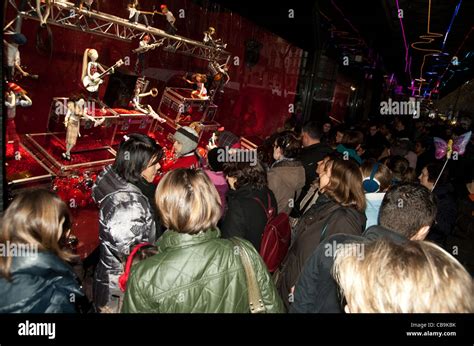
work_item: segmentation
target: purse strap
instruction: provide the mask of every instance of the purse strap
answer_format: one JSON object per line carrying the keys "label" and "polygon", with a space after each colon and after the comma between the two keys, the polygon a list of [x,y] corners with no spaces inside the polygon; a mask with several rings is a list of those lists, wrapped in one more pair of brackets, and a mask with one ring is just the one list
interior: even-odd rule
{"label": "purse strap", "polygon": [[267,223],[274,215],[274,210],[271,205],[271,198],[270,193],[267,192],[268,208],[264,206],[263,202],[258,198],[256,197],[252,198],[261,206],[265,213],[267,218]]}
{"label": "purse strap", "polygon": [[232,238],[230,239],[239,250],[239,254],[244,268],[246,277],[248,293],[250,312],[253,313],[265,313],[266,311],[261,294],[254,269],[251,263],[250,258],[246,249],[242,246],[240,241],[236,238]]}

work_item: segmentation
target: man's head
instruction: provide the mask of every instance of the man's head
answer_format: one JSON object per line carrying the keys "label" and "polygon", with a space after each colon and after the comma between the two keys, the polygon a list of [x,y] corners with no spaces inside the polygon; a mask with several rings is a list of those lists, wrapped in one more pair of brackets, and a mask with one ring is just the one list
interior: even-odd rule
{"label": "man's head", "polygon": [[318,126],[316,122],[312,121],[310,121],[303,126],[302,131],[302,145],[303,147],[307,147],[311,145],[316,144],[320,142],[321,134],[321,133]]}
{"label": "man's head", "polygon": [[434,195],[425,187],[414,183],[402,183],[391,188],[386,194],[382,202],[379,215],[379,224],[386,228],[394,231],[412,240],[422,240],[426,237],[433,222],[436,216],[437,208]]}
{"label": "man's head", "polygon": [[361,131],[347,131],[344,135],[344,136],[341,143],[347,148],[358,150],[364,141],[364,137]]}
{"label": "man's head", "polygon": [[372,121],[369,125],[369,135],[371,136],[375,136],[379,129],[379,127],[377,123],[373,122]]}

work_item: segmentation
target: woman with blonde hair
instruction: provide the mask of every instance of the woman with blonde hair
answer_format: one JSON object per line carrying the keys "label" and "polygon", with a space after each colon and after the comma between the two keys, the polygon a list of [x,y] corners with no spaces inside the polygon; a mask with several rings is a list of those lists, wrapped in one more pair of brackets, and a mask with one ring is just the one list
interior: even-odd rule
{"label": "woman with blonde hair", "polygon": [[[84,82],[86,78],[93,83],[100,84],[104,81],[97,76],[106,71],[103,66],[96,61],[99,59],[99,55],[96,49],[88,48],[84,51],[82,68],[81,79]],[[98,91],[90,92],[91,96],[97,97]],[[110,73],[114,73],[114,69],[112,66]]]}
{"label": "woman with blonde hair", "polygon": [[[160,211],[161,219],[167,230],[158,241],[158,254],[141,262],[133,267],[127,285],[122,312],[129,313],[163,313],[242,313],[249,312],[253,308],[262,308],[267,312],[282,312],[283,305],[264,263],[250,242],[238,238],[220,239],[220,231],[216,226],[221,214],[220,198],[216,189],[204,171],[191,169],[176,169],[166,174],[159,183],[156,193],[156,203]],[[255,303],[248,291],[247,275],[254,278],[259,298],[258,306],[250,305],[250,301]]]}
{"label": "woman with blonde hair", "polygon": [[374,242],[363,244],[362,250],[359,244],[349,244],[337,251],[333,270],[334,276],[340,287],[347,304],[345,308],[346,312],[361,313],[474,313],[474,283],[470,275],[456,259],[444,250],[433,243],[422,241],[409,241],[401,245],[383,238]]}
{"label": "woman with blonde hair", "polygon": [[305,263],[323,239],[335,234],[341,233],[345,234],[360,235],[365,230],[366,218],[364,213],[366,205],[366,201],[362,187],[362,176],[358,165],[352,160],[343,160],[338,158],[327,161],[319,177],[319,188],[320,194],[316,202],[311,207],[300,219],[294,231],[294,238],[287,255],[277,273],[277,287],[287,307],[289,307],[292,288],[296,283]]}
{"label": "woman with blonde hair", "polygon": [[84,296],[80,289],[77,279],[72,269],[66,262],[73,259],[74,255],[63,248],[69,234],[71,226],[71,220],[69,211],[65,203],[53,193],[42,189],[25,192],[17,196],[1,218],[0,247],[1,251],[0,262],[0,313],[76,313],[75,303]]}

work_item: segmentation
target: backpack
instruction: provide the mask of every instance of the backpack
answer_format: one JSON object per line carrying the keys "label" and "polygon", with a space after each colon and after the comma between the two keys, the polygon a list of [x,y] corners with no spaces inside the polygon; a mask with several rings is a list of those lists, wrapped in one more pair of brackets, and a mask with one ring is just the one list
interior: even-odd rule
{"label": "backpack", "polygon": [[260,249],[260,255],[267,266],[270,273],[274,272],[279,266],[287,254],[290,245],[291,237],[291,229],[288,215],[285,213],[280,213],[275,216],[275,209],[271,205],[271,198],[269,193],[267,193],[268,201],[268,208],[266,208],[262,202],[258,198],[254,198],[261,206],[264,210],[267,217],[267,221],[262,235],[262,239]]}

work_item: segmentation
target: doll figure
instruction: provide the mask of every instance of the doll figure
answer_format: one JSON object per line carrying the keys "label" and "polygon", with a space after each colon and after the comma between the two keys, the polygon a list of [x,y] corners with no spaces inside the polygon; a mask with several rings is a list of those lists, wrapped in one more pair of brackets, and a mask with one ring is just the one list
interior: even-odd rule
{"label": "doll figure", "polygon": [[167,23],[166,33],[170,34],[171,35],[175,35],[178,30],[177,29],[175,25],[176,19],[173,14],[168,8],[167,5],[164,4],[160,6],[161,12],[162,15],[166,17]]}
{"label": "doll figure", "polygon": [[74,96],[68,99],[67,105],[67,109],[64,124],[66,128],[66,152],[61,155],[66,161],[71,161],[71,149],[75,146],[77,142],[77,138],[81,136],[79,131],[80,129],[80,122],[81,118],[85,118],[94,122],[94,127],[101,125],[105,120],[106,118],[96,119],[88,114],[89,111],[86,106],[86,102],[84,97],[78,96]]}
{"label": "doll figure", "polygon": [[[159,116],[153,109],[150,105],[142,105],[140,102],[142,97],[152,95],[153,97],[157,96],[158,93],[156,89],[152,89],[152,91],[148,93],[141,93],[141,87],[137,85],[135,88],[134,92],[134,96],[131,103],[134,109],[151,116],[162,123],[166,122],[166,120]],[[156,94],[153,93],[156,91]]]}
{"label": "doll figure", "polygon": [[[99,63],[97,61],[99,57],[97,50],[88,48],[84,51],[83,62],[82,74],[81,78],[85,87],[89,92],[91,97],[97,97],[98,93],[98,89],[99,85],[103,83],[103,79],[101,78],[101,74],[104,74],[106,71],[103,66]],[[114,68],[112,67],[110,72],[114,74]]]}
{"label": "doll figure", "polygon": [[222,40],[220,39],[215,39],[213,36],[216,32],[215,28],[211,27],[209,27],[207,31],[204,32],[204,36],[203,40],[204,44],[211,46],[215,48],[226,48],[227,44],[222,44]]}
{"label": "doll figure", "polygon": [[5,95],[5,105],[7,108],[6,141],[8,144],[8,141],[13,141],[14,153],[16,160],[21,160],[21,155],[19,149],[20,139],[17,133],[15,120],[16,114],[16,106],[26,107],[30,107],[32,104],[32,100],[26,95],[26,91],[14,83],[8,83],[7,87],[7,91]]}
{"label": "doll figure", "polygon": [[193,98],[208,99],[207,92],[207,90],[205,86],[205,83],[207,83],[207,79],[206,75],[197,73],[199,74],[193,74],[191,80],[184,78],[185,81],[190,84],[196,85],[197,89],[192,92],[191,94]]}
{"label": "doll figure", "polygon": [[138,24],[140,18],[143,18],[144,24],[148,27],[149,27],[149,23],[147,17],[145,14],[146,13],[154,14],[152,12],[148,12],[140,11],[140,8],[138,0],[133,0],[128,4],[127,9],[129,12],[129,22],[134,24]]}

